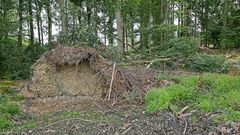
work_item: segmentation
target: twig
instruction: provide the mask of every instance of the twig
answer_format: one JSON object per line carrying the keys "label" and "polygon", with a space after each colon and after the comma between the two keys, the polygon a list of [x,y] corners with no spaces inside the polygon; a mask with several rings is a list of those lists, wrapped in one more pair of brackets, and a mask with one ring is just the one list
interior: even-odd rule
{"label": "twig", "polygon": [[167,135],[163,126],[161,126],[161,128],[163,132],[164,135]]}
{"label": "twig", "polygon": [[133,127],[132,126],[130,127],[124,131],[121,135],[124,135],[128,133]]}
{"label": "twig", "polygon": [[70,119],[66,119],[58,121],[44,127],[40,127],[39,129],[43,129],[48,128],[54,125],[59,124],[59,123],[68,121],[73,120],[79,120],[87,122],[94,122],[94,123],[98,121],[94,121],[80,118],[72,118]]}
{"label": "twig", "polygon": [[187,130],[188,124],[186,119],[184,117],[185,129],[184,127],[183,135],[185,135]]}
{"label": "twig", "polygon": [[116,61],[115,63],[114,61],[112,75],[110,85],[110,86],[108,94],[108,100],[110,100],[111,99],[112,87],[115,74]]}
{"label": "twig", "polygon": [[183,112],[189,108],[191,106],[185,106],[182,110],[177,113],[180,114],[180,115],[184,113]]}
{"label": "twig", "polygon": [[106,106],[112,110],[116,111],[117,113],[118,111],[119,110],[115,109],[108,104],[104,102],[103,102]]}

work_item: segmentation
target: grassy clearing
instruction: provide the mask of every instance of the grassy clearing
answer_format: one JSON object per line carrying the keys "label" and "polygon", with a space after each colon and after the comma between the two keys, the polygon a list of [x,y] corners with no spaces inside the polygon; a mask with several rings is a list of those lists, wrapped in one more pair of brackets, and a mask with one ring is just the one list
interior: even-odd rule
{"label": "grassy clearing", "polygon": [[0,82],[0,131],[3,131],[10,128],[14,126],[16,122],[14,122],[13,118],[18,117],[20,117],[21,113],[21,110],[18,104],[19,101],[23,100],[23,97],[16,95],[15,91],[12,89],[10,88],[17,85],[15,82],[7,81],[3,81],[5,82]]}
{"label": "grassy clearing", "polygon": [[240,121],[240,109],[239,111],[240,105],[240,77],[227,75],[223,74],[215,74],[205,73],[207,74],[189,76],[187,77],[168,77],[165,75],[161,75],[158,79],[172,79],[177,80],[177,83],[168,87],[154,89],[148,92],[146,96],[147,108],[147,112],[152,113],[161,110],[166,109],[170,107],[172,110],[177,111],[188,105],[193,109],[196,109],[202,112],[218,112],[219,115],[216,118],[216,120],[221,121]]}

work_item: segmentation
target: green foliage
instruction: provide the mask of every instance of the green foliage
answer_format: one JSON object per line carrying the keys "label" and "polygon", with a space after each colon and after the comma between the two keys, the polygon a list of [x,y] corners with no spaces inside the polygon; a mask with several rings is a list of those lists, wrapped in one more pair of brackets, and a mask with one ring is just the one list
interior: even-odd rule
{"label": "green foliage", "polygon": [[192,55],[196,53],[197,51],[197,46],[198,40],[194,38],[187,38],[183,37],[185,38],[176,38],[172,39],[164,44],[159,49],[161,55],[171,57],[187,57]]}
{"label": "green foliage", "polygon": [[[0,94],[0,131],[7,129],[14,125],[13,120],[12,122],[11,117],[16,116],[21,114],[21,110],[17,102],[22,100],[24,98],[19,98],[21,97],[17,95],[12,91],[14,90],[9,90],[9,92],[1,93]],[[6,88],[10,89],[9,87],[13,85],[6,82],[0,82],[0,89]]]}
{"label": "green foliage", "polygon": [[[12,125],[12,122],[5,116],[0,116],[0,129],[4,129],[7,128]],[[1,131],[2,130],[0,130],[0,131]]]}
{"label": "green foliage", "polygon": [[9,38],[10,39],[2,40],[0,43],[0,78],[3,79],[25,79],[29,77],[30,72],[30,68],[31,66],[36,60],[45,50],[44,48],[36,44],[37,45],[31,46],[23,46],[21,47],[17,46],[17,42],[15,39]]}
{"label": "green foliage", "polygon": [[190,58],[188,60],[187,64],[191,71],[200,72],[208,72],[223,73],[227,73],[229,69],[229,67],[227,63],[226,58],[223,56],[216,55],[200,54],[196,54],[198,55],[194,55]]}
{"label": "green foliage", "polygon": [[222,112],[220,116],[224,117],[226,121],[240,121],[240,114],[239,110],[240,104],[240,77],[221,74],[204,74],[199,76],[198,75],[186,77],[178,78],[179,82],[178,84],[175,84],[168,87],[154,89],[148,92],[146,96],[147,106],[147,111],[150,113],[169,108],[178,108],[182,108],[187,105],[191,106],[192,109],[197,109],[203,112],[211,112],[218,111]]}

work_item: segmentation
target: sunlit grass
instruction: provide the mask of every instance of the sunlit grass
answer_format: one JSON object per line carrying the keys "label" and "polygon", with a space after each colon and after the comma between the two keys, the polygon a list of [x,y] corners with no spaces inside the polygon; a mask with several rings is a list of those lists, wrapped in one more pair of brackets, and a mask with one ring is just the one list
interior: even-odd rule
{"label": "sunlit grass", "polygon": [[183,78],[178,77],[178,83],[170,86],[169,87],[152,89],[146,96],[147,106],[147,111],[150,113],[169,108],[173,107],[176,111],[182,108],[187,105],[191,107],[192,109],[196,109],[202,112],[214,112],[216,111],[221,112],[221,116],[227,121],[240,121],[240,109],[239,111],[240,105],[240,77],[221,74],[203,74],[201,75],[195,75],[187,77],[181,77]]}

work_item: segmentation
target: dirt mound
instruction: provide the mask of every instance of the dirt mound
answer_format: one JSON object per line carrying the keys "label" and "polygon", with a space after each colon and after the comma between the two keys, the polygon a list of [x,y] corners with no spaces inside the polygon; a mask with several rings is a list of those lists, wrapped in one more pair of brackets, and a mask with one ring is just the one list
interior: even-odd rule
{"label": "dirt mound", "polygon": [[[126,93],[134,91],[141,92],[139,96],[143,96],[147,90],[157,84],[155,78],[156,72],[151,70],[129,70],[123,69],[119,67],[115,64],[105,59],[97,53],[97,51],[91,48],[63,47],[57,47],[41,56],[41,57],[32,67],[32,77],[30,82],[22,89],[21,93],[29,100],[33,103],[30,107],[43,106],[48,106],[49,103],[44,101],[42,105],[38,104],[40,102],[39,100],[46,98],[53,99],[52,103],[56,97],[63,97],[67,96],[72,97],[88,97],[96,99],[105,99],[106,97],[110,97],[110,99],[123,99]],[[59,106],[58,104],[53,106]]]}

